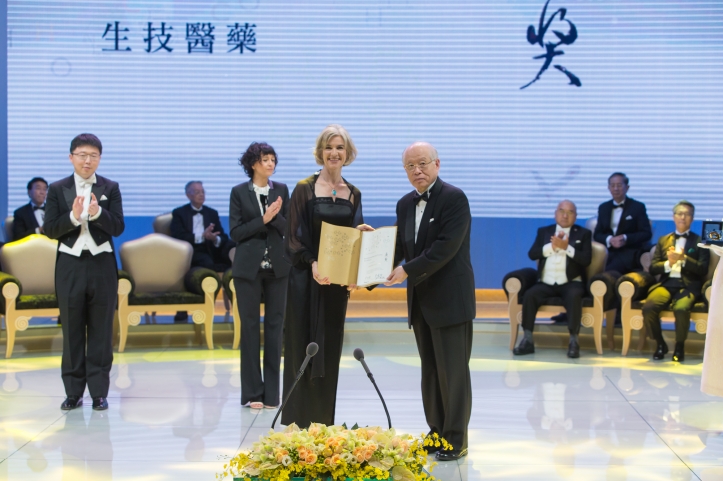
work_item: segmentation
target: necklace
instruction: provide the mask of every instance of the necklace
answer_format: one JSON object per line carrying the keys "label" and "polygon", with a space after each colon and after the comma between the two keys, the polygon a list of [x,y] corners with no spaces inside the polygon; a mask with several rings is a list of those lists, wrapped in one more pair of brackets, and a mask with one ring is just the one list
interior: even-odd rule
{"label": "necklace", "polygon": [[331,192],[334,199],[337,195],[337,187],[343,183],[343,178],[340,178],[339,182],[335,183],[332,183],[332,182],[325,179],[324,180],[326,183],[332,187],[332,191]]}

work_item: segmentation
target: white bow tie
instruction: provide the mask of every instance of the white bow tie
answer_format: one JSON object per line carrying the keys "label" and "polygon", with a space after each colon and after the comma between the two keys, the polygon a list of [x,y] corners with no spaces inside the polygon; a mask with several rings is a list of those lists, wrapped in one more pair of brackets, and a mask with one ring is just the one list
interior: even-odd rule
{"label": "white bow tie", "polygon": [[86,189],[84,188],[90,185],[92,189],[92,185],[96,183],[96,178],[94,174],[93,176],[87,179],[79,179],[78,182],[78,186],[82,189]]}

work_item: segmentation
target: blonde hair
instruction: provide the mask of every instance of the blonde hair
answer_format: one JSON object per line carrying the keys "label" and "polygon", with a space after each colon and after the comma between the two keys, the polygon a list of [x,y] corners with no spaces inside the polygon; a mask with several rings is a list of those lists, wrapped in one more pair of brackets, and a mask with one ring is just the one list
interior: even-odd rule
{"label": "blonde hair", "polygon": [[357,154],[357,150],[349,134],[344,127],[338,124],[330,124],[322,130],[316,140],[314,151],[315,160],[318,165],[324,165],[323,158],[323,150],[333,137],[339,136],[342,139],[346,153],[346,159],[344,166],[350,165],[355,159]]}

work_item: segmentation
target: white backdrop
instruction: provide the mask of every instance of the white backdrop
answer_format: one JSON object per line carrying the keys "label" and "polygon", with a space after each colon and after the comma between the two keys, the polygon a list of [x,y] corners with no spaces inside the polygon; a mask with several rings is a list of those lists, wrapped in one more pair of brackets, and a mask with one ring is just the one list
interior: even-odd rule
{"label": "white backdrop", "polygon": [[[608,196],[605,185],[608,174],[620,169],[632,177],[631,195],[647,203],[652,218],[670,218],[670,206],[681,197],[696,203],[699,217],[723,217],[723,122],[719,119],[723,102],[723,3],[696,1],[645,1],[551,0],[546,18],[563,6],[579,37],[553,60],[578,76],[583,86],[568,85],[567,76],[551,67],[530,88],[519,88],[534,78],[544,60],[531,58],[545,52],[525,39],[528,25],[538,25],[544,0],[514,0],[493,2],[351,1],[47,1],[9,0],[8,9],[9,210],[26,202],[25,183],[36,174],[54,180],[71,173],[66,151],[74,134],[95,132],[105,144],[100,173],[120,182],[127,215],[156,215],[184,202],[183,185],[192,178],[205,181],[208,203],[226,214],[230,187],[246,179],[236,161],[250,141],[269,141],[279,153],[277,180],[292,184],[316,170],[311,151],[316,135],[328,123],[346,125],[359,148],[359,158],[344,174],[363,191],[365,215],[393,215],[395,201],[410,189],[401,166],[400,152],[413,140],[427,140],[437,145],[442,161],[442,177],[466,190],[476,217],[548,217],[561,196],[575,200],[582,215],[590,215]],[[188,51],[186,24],[209,23],[215,27],[213,53]],[[256,44],[242,54],[228,43],[229,25],[248,23],[254,26]],[[165,21],[168,51],[153,37],[150,54],[146,50],[148,21],[158,30]],[[544,40],[557,41],[552,31],[569,32],[568,22],[554,21]],[[119,22],[119,51],[114,51],[114,22]]]}

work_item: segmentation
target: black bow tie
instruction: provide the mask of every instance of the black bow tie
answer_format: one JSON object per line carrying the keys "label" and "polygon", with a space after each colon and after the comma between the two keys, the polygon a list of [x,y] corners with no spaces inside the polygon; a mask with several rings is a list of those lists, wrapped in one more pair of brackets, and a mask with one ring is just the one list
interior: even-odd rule
{"label": "black bow tie", "polygon": [[43,210],[44,212],[45,207],[44,205],[40,206],[36,206],[34,205],[33,207],[33,211],[39,210]]}
{"label": "black bow tie", "polygon": [[688,237],[688,233],[680,234],[675,233],[674,236],[675,240],[682,237],[687,239]]}
{"label": "black bow tie", "polygon": [[423,200],[428,203],[429,197],[428,192],[425,191],[424,193],[420,195],[416,191],[413,198],[415,205],[418,205],[421,200]]}
{"label": "black bow tie", "polygon": [[621,203],[616,205],[614,204],[613,208],[624,208],[624,202]]}

